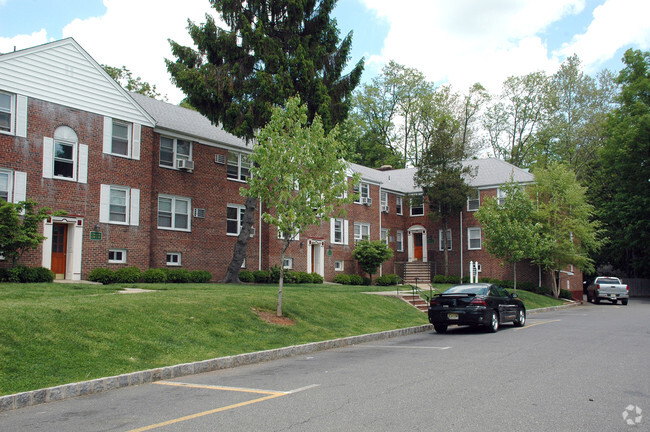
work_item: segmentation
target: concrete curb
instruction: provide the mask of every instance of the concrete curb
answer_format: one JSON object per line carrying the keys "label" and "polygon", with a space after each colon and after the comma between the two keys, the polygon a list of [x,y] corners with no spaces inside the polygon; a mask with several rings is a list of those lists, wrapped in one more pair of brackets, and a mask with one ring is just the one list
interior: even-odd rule
{"label": "concrete curb", "polygon": [[581,302],[574,301],[564,305],[554,306],[550,307],[533,309],[531,310],[527,310],[527,315],[539,313],[543,312],[556,311],[574,307],[579,306],[583,305],[582,304]]}
{"label": "concrete curb", "polygon": [[301,355],[368,342],[409,335],[423,332],[433,329],[432,325],[428,324],[419,326],[324,341],[236,355],[148,370],[76,383],[67,384],[54,387],[4,396],[0,396],[0,412],[6,411],[103,392],[115,389],[196,374]]}

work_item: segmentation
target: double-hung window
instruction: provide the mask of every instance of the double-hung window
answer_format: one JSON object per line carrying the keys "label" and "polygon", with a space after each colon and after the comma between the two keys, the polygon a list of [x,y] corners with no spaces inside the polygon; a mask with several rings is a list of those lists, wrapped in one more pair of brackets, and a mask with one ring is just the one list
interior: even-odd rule
{"label": "double-hung window", "polygon": [[507,197],[507,192],[504,190],[499,188],[498,190],[497,188],[497,196],[498,204],[500,205],[504,205],[506,197]]}
{"label": "double-hung window", "polygon": [[399,252],[403,252],[404,251],[403,244],[403,231],[399,230],[397,230],[396,233],[396,240],[397,246],[396,250]]}
{"label": "double-hung window", "polygon": [[424,199],[423,195],[416,195],[412,197],[411,198],[410,216],[417,216],[424,215]]}
{"label": "double-hung window", "polygon": [[[452,250],[452,233],[451,229],[447,229],[447,250]],[[441,228],[439,231],[439,251],[443,251],[443,246],[444,242],[443,237],[443,231]]]}
{"label": "double-hung window", "polygon": [[334,218],[330,220],[330,242],[333,244],[348,244],[348,221],[343,219],[338,218]]}
{"label": "double-hung window", "polygon": [[158,228],[183,231],[190,231],[190,217],[191,201],[189,198],[165,195],[159,195],[158,202]]}
{"label": "double-hung window", "polygon": [[481,250],[481,227],[470,227],[467,232],[468,234],[468,250]]}
{"label": "double-hung window", "polygon": [[111,154],[119,155],[128,156],[131,145],[130,144],[131,128],[130,124],[113,120],[112,125]]}
{"label": "double-hung window", "polygon": [[286,269],[293,269],[293,258],[284,258],[283,261],[283,268]]}
{"label": "double-hung window", "polygon": [[240,181],[247,181],[250,174],[250,162],[247,154],[231,151],[228,152],[227,173],[227,178],[230,179]]}
{"label": "double-hung window", "polygon": [[181,256],[182,256],[180,252],[167,252],[166,255],[166,265],[169,266],[181,266]]}
{"label": "double-hung window", "polygon": [[128,193],[128,188],[123,188],[111,187],[110,192],[109,217],[109,221],[119,223],[127,223],[128,207],[128,201],[127,197]]}
{"label": "double-hung window", "polygon": [[403,213],[403,199],[401,196],[397,196],[396,199],[396,212],[398,215],[402,215]]}
{"label": "double-hung window", "polygon": [[0,170],[0,199],[5,201],[10,202],[12,197],[12,176],[10,171]]}
{"label": "double-hung window", "polygon": [[467,211],[476,211],[479,209],[480,205],[480,193],[478,189],[473,189],[467,201]]}
{"label": "double-hung window", "polygon": [[55,130],[53,138],[47,137],[43,137],[43,178],[57,179],[87,183],[88,171],[88,145],[79,143],[77,135],[74,130],[66,126],[60,126]]}
{"label": "double-hung window", "polygon": [[355,197],[355,203],[361,203],[365,204],[370,196],[369,188],[369,184],[365,183],[361,183],[353,187],[355,188],[354,189]]}
{"label": "double-hung window", "polygon": [[227,207],[227,213],[226,217],[227,225],[227,235],[232,236],[238,236],[240,232],[243,222],[244,216],[246,211],[246,207],[242,205],[228,204]]}
{"label": "double-hung window", "polygon": [[386,228],[382,228],[381,231],[381,241],[385,243],[388,247],[389,238],[388,237],[389,230]]}
{"label": "double-hung window", "polygon": [[103,153],[139,160],[140,158],[140,146],[142,126],[136,123],[115,119],[111,117],[104,116],[103,143]]}
{"label": "double-hung window", "polygon": [[14,96],[11,94],[0,92],[0,132],[13,133],[14,117]]}
{"label": "double-hung window", "polygon": [[383,191],[382,191],[380,195],[380,201],[381,211],[387,212],[389,211],[388,202],[388,196],[387,192]]}
{"label": "double-hung window", "polygon": [[370,224],[363,223],[359,223],[355,222],[354,225],[354,238],[355,242],[361,240],[369,240],[370,238]]}
{"label": "double-hung window", "polygon": [[100,222],[105,223],[139,226],[139,204],[140,190],[126,186],[106,185],[102,184],[100,187]]}
{"label": "double-hung window", "polygon": [[70,136],[65,136],[58,138],[55,133],[54,142],[54,177],[74,180],[76,177],[76,162],[77,146],[76,133],[74,139]]}
{"label": "double-hung window", "polygon": [[177,162],[179,160],[191,160],[192,154],[192,145],[190,141],[166,137],[160,137],[160,156],[159,165],[163,167],[176,168]]}

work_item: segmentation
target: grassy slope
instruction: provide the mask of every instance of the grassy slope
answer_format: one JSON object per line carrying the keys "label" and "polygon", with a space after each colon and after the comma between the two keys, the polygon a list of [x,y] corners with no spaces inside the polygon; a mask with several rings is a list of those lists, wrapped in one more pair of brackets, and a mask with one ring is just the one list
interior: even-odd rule
{"label": "grassy slope", "polygon": [[142,285],[147,288],[157,288],[156,293],[116,294],[117,286],[54,284],[1,284],[0,292],[0,395],[8,394],[72,382],[229,355],[418,325],[427,323],[427,316],[395,298],[362,294],[363,291],[385,289],[380,287],[357,287],[326,285],[285,286],[283,308],[285,315],[296,322],[293,326],[281,326],[265,323],[252,309],[274,311],[277,299],[277,286],[237,286],[210,284],[166,285]]}

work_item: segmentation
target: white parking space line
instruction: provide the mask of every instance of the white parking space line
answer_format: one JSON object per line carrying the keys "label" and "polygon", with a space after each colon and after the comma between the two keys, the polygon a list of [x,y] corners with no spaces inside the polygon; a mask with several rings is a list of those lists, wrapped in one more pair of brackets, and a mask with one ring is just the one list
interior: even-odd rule
{"label": "white parking space line", "polygon": [[364,346],[360,345],[359,348],[375,348],[398,349],[422,349],[431,350],[429,349],[438,350],[447,350],[451,348],[450,346],[440,347],[415,346],[401,346],[371,345],[366,345]]}
{"label": "white parking space line", "polygon": [[561,320],[559,319],[555,319],[557,320],[539,320],[541,321],[535,320],[536,322],[531,323],[531,319],[530,321],[529,319],[524,327],[515,328],[514,330],[524,330],[538,325],[551,323],[556,322],[560,322]]}

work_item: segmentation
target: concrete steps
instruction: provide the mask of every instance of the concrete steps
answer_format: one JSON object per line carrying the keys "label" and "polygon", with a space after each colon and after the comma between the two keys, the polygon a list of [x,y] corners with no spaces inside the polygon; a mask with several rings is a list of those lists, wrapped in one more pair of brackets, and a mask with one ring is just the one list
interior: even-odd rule
{"label": "concrete steps", "polygon": [[420,284],[430,283],[431,281],[429,263],[425,262],[410,262],[405,264],[404,271],[404,283],[411,284],[415,284],[417,278],[417,283]]}

